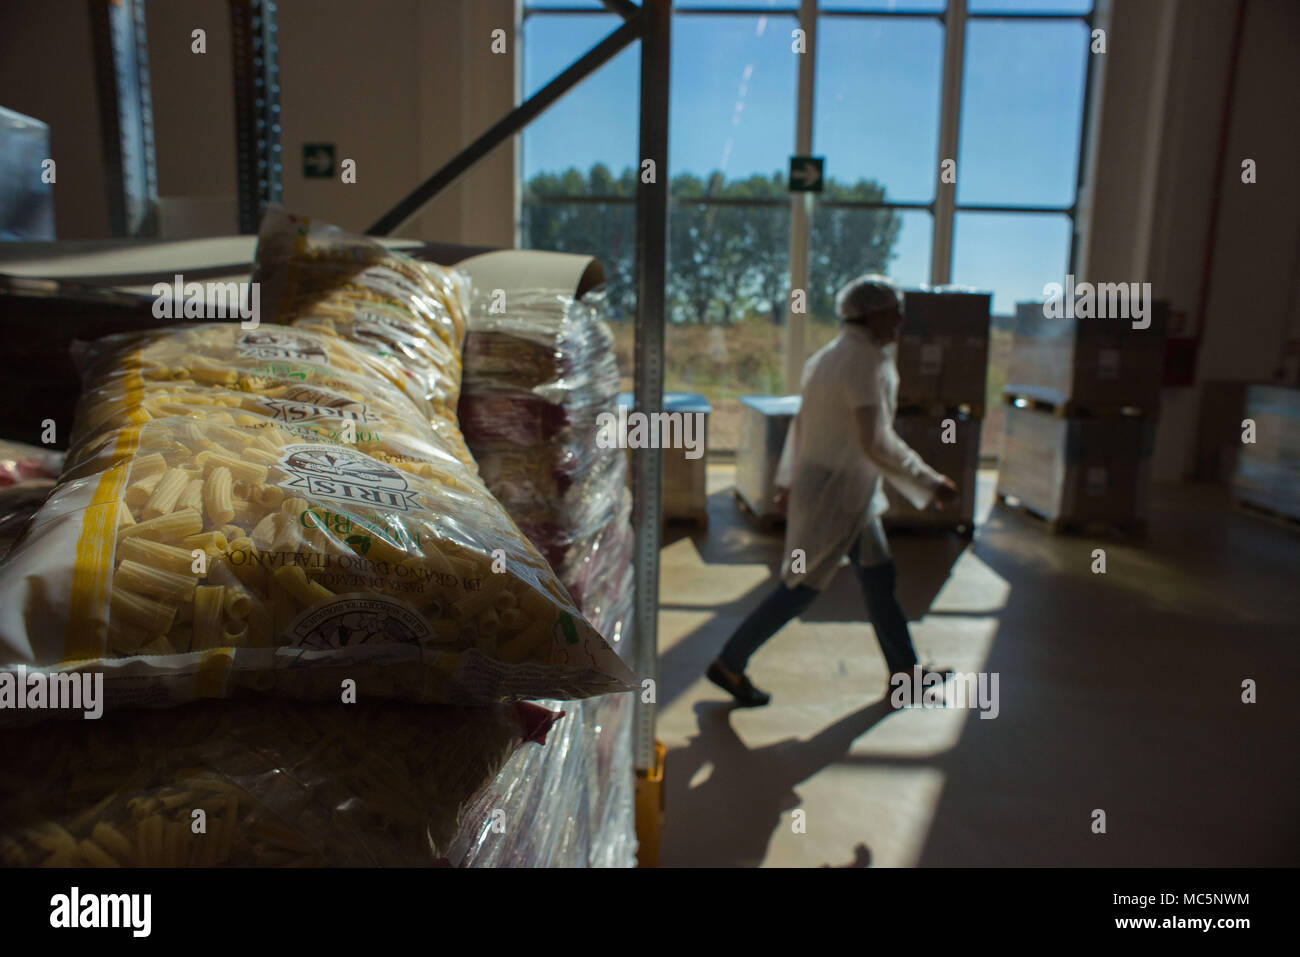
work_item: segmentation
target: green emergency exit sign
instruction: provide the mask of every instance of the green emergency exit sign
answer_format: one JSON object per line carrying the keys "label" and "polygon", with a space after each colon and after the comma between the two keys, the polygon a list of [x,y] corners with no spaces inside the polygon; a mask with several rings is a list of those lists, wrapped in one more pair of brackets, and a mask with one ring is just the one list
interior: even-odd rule
{"label": "green emergency exit sign", "polygon": [[303,172],[304,178],[331,178],[334,172],[335,146],[331,143],[310,143],[303,146]]}

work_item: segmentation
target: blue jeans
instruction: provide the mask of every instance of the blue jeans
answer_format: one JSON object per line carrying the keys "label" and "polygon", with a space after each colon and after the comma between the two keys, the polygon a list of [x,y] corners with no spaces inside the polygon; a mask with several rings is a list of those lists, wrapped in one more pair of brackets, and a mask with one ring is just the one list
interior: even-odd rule
{"label": "blue jeans", "polygon": [[[878,640],[891,674],[909,671],[918,661],[906,619],[895,594],[896,566],[891,558],[864,568],[858,561],[863,543],[859,538],[847,553],[857,575]],[[781,582],[741,624],[724,647],[719,659],[731,671],[743,673],[751,656],[782,627],[809,607],[819,594],[818,590],[802,585],[790,588]],[[877,543],[867,542],[869,550]]]}

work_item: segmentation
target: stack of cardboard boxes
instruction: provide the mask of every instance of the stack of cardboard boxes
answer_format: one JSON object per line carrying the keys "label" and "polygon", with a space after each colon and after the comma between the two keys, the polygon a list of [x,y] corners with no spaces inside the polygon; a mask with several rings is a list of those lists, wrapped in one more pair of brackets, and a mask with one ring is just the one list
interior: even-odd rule
{"label": "stack of cardboard boxes", "polygon": [[1124,318],[1049,318],[1042,303],[1028,302],[1017,306],[1013,352],[1004,399],[1008,404],[1004,446],[999,468],[998,495],[1049,521],[1057,532],[1082,525],[1120,526],[1140,533],[1145,523],[1147,486],[1162,380],[1163,342],[1168,304],[1156,301],[1141,321]]}
{"label": "stack of cardboard boxes", "polygon": [[[1246,390],[1244,427],[1238,431],[1242,436],[1232,481],[1233,492],[1237,503],[1295,528],[1300,528],[1300,389],[1282,386],[1248,385]],[[1253,427],[1253,434],[1247,432],[1247,427]]]}
{"label": "stack of cardboard boxes", "polygon": [[973,528],[975,489],[988,362],[991,295],[987,293],[930,290],[905,292],[905,320],[898,349],[900,384],[896,431],[928,464],[958,483],[960,499],[947,511],[917,510],[886,483],[890,508],[884,519],[888,527],[953,527],[969,533]]}

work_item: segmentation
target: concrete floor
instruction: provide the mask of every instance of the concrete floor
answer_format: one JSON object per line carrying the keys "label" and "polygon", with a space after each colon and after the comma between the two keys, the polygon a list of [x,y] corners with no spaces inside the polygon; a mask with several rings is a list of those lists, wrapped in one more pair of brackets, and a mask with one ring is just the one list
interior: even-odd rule
{"label": "concrete floor", "polygon": [[[806,614],[778,634],[751,661],[750,675],[775,698],[763,709],[736,709],[701,674],[740,620],[767,592],[781,552],[780,537],[756,533],[733,503],[731,465],[710,468],[708,533],[669,527],[662,552],[658,737],[668,746],[662,866],[1294,865],[1300,862],[1300,674],[1298,670],[1300,537],[1231,511],[1222,490],[1203,485],[1155,489],[1147,542],[1052,536],[1030,519],[991,503],[995,473],[980,473],[979,524],[973,543],[944,534],[891,534],[900,576],[899,592],[922,659],[999,675],[999,715],[992,721],[958,708],[890,713],[883,703],[886,671],[853,576],[846,568]],[[1248,677],[1258,682],[1258,704],[1243,704],[1241,686]],[[1107,574],[1091,573],[1095,547],[1106,549]],[[1106,834],[1092,833],[1096,809],[1106,812]]]}

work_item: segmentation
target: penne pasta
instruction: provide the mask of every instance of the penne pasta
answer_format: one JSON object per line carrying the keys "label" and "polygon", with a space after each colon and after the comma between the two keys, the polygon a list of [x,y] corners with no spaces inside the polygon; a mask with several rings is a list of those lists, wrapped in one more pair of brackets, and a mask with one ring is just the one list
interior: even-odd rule
{"label": "penne pasta", "polygon": [[186,548],[162,543],[139,537],[125,539],[117,547],[118,558],[146,565],[156,569],[183,574],[190,573],[193,561],[191,551]]}
{"label": "penne pasta", "polygon": [[303,570],[296,566],[283,566],[273,573],[274,582],[301,604],[309,606],[333,597],[333,593],[319,584],[308,580]]}
{"label": "penne pasta", "polygon": [[110,598],[110,612],[113,620],[143,631],[149,637],[168,631],[172,625],[176,612],[175,606],[150,599],[117,586],[112,591]]}
{"label": "penne pasta", "polygon": [[165,570],[125,558],[119,565],[114,577],[114,590],[135,592],[167,604],[174,605],[192,600],[197,581],[193,575]]}
{"label": "penne pasta", "polygon": [[222,624],[224,609],[224,586],[198,586],[195,591],[194,604],[194,618],[192,624],[193,638],[191,644],[192,650],[205,650],[221,646]]}
{"label": "penne pasta", "polygon": [[233,499],[233,482],[231,470],[224,466],[218,466],[207,473],[203,488],[204,512],[210,522],[220,527],[231,521],[235,514]]}
{"label": "penne pasta", "polygon": [[202,519],[195,509],[183,509],[164,516],[139,522],[124,528],[120,528],[117,534],[119,542],[127,538],[138,536],[165,543],[174,544],[188,536],[200,533],[203,525]]}

